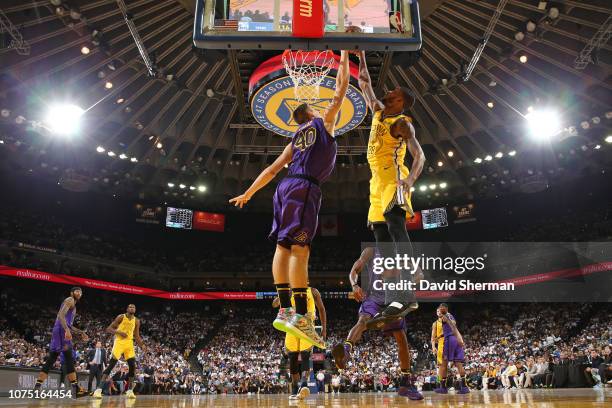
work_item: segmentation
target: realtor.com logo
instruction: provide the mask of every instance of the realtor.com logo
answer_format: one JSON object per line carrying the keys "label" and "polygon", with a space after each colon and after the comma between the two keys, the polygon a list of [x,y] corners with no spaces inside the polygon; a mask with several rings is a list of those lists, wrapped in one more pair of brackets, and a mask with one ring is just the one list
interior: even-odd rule
{"label": "realtor.com logo", "polygon": [[442,271],[453,272],[460,275],[473,270],[482,271],[485,267],[486,254],[480,257],[431,257],[423,255],[416,257],[411,257],[406,254],[402,255],[398,254],[394,257],[374,257],[372,265],[372,270],[375,274],[380,275],[386,270],[400,270],[407,271],[411,274],[415,274],[418,270],[435,271]]}

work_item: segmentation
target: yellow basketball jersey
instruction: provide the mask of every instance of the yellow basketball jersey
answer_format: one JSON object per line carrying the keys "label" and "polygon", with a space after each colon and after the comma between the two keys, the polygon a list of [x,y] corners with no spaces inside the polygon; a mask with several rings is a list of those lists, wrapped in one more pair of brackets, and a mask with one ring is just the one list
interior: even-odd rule
{"label": "yellow basketball jersey", "polygon": [[[313,295],[312,294],[311,287],[307,288],[307,312],[312,320],[316,320],[316,306]],[[294,297],[293,295],[291,298],[291,303],[294,308],[295,308],[295,304]]]}
{"label": "yellow basketball jersey", "polygon": [[127,338],[123,338],[115,334],[115,340],[122,341],[133,340],[134,333],[136,320],[135,315],[131,320],[124,314],[121,322],[117,330],[127,334]]}
{"label": "yellow basketball jersey", "polygon": [[383,118],[383,111],[380,110],[374,113],[368,144],[367,158],[370,166],[373,168],[403,165],[406,152],[406,144],[404,140],[400,138],[396,138],[391,135],[391,127],[398,119],[403,118],[412,123],[412,118],[403,114],[388,116]]}

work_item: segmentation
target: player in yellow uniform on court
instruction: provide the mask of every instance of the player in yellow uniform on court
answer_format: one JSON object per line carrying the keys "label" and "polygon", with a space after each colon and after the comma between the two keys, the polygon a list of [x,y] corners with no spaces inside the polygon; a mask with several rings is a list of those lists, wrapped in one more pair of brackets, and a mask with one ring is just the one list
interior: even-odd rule
{"label": "player in yellow uniform on court", "polygon": [[134,340],[136,341],[143,352],[145,352],[146,348],[140,334],[140,321],[135,316],[136,308],[134,304],[130,304],[127,308],[126,313],[118,315],[112,323],[108,327],[106,331],[114,335],[114,342],[111,354],[111,359],[108,366],[104,371],[100,384],[93,394],[93,398],[102,398],[102,391],[106,384],[113,369],[122,356],[127,363],[129,369],[126,390],[126,396],[131,399],[136,398],[133,391],[135,372],[135,357]]}
{"label": "player in yellow uniform on court", "polygon": [[[411,117],[405,114],[415,103],[415,95],[408,88],[397,88],[387,92],[380,101],[374,93],[366,62],[365,51],[357,54],[360,60],[359,71],[359,85],[373,116],[371,130],[368,143],[367,158],[372,174],[370,182],[370,206],[368,214],[368,224],[372,230],[383,257],[394,257],[396,253],[402,255],[407,253],[411,256],[411,248],[406,226],[406,216],[413,216],[411,201],[411,191],[424,166],[425,158],[423,151],[416,137]],[[418,307],[413,296],[409,293],[393,291],[386,294],[386,308],[368,322],[368,328],[384,327],[384,323],[389,323],[402,317]],[[404,163],[407,149],[413,157],[412,166],[410,170]],[[400,274],[392,278],[399,280],[404,278]],[[384,246],[380,243],[392,243]]]}
{"label": "player in yellow uniform on court", "polygon": [[[292,391],[289,400],[305,399],[310,393],[307,383],[308,379],[310,355],[314,344],[287,333],[285,337],[285,348],[287,352],[289,361],[289,367],[291,375],[292,387]],[[307,313],[314,323],[318,311],[322,324],[321,338],[326,339],[326,325],[327,321],[326,312],[320,293],[316,288],[308,288],[307,289]],[[273,302],[273,307],[280,307],[280,301],[277,296]],[[292,295],[291,302],[292,306],[295,307],[295,300]]]}

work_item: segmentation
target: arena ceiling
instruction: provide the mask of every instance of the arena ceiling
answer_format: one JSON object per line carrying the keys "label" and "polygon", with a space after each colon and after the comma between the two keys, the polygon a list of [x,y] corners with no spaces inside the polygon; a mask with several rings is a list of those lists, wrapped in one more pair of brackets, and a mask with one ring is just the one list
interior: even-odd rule
{"label": "arena ceiling", "polygon": [[[3,0],[3,21],[10,21],[23,38],[23,50],[10,49],[11,36],[4,32],[0,54],[0,132],[5,170],[39,173],[76,190],[96,190],[153,201],[170,201],[198,207],[223,205],[228,197],[242,192],[274,157],[287,140],[256,126],[246,105],[245,80],[257,64],[272,54],[247,51],[200,52],[192,47],[193,0],[126,0],[136,28],[156,66],[157,75],[151,78],[115,0],[43,0],[39,1]],[[428,160],[414,196],[419,205],[434,205],[513,193],[538,191],[578,175],[610,170],[612,145],[604,143],[612,124],[612,45],[605,43],[591,52],[592,60],[584,69],[575,68],[575,60],[601,29],[610,26],[612,8],[608,0],[566,1],[508,0],[469,81],[461,79],[500,2],[496,0],[450,0],[446,1],[422,1],[424,46],[418,63],[402,54],[367,53],[379,92],[400,85],[415,89],[418,101],[412,113],[417,133]],[[362,211],[367,204],[369,171],[364,153],[369,130],[359,129],[340,137],[341,156],[331,181],[324,186],[325,207],[331,210]],[[38,134],[37,124],[46,106],[56,100],[68,100],[88,110],[78,140],[62,141]],[[548,143],[536,144],[527,137],[525,113],[551,107],[560,113],[565,131]],[[268,210],[273,185],[258,194],[251,207]]]}

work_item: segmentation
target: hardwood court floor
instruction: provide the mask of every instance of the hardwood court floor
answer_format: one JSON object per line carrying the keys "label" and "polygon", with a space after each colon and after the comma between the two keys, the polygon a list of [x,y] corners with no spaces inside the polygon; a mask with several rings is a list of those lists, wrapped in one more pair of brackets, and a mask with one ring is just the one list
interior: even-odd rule
{"label": "hardwood court floor", "polygon": [[605,390],[581,389],[560,389],[538,390],[475,391],[467,395],[440,395],[429,392],[424,393],[425,398],[421,401],[411,401],[392,393],[377,394],[371,393],[365,394],[313,395],[302,402],[289,402],[287,395],[260,395],[248,396],[244,395],[212,396],[140,396],[135,400],[129,401],[123,397],[106,397],[102,400],[95,400],[91,398],[82,398],[78,400],[49,400],[41,401],[0,399],[0,407],[53,407],[96,408],[179,408],[206,407],[234,408],[252,407],[273,408],[294,407],[317,408],[327,407],[336,408],[379,407],[387,408],[402,407],[443,407],[447,408],[496,407],[507,406],[518,407],[561,408],[608,407],[612,406],[612,387]]}

